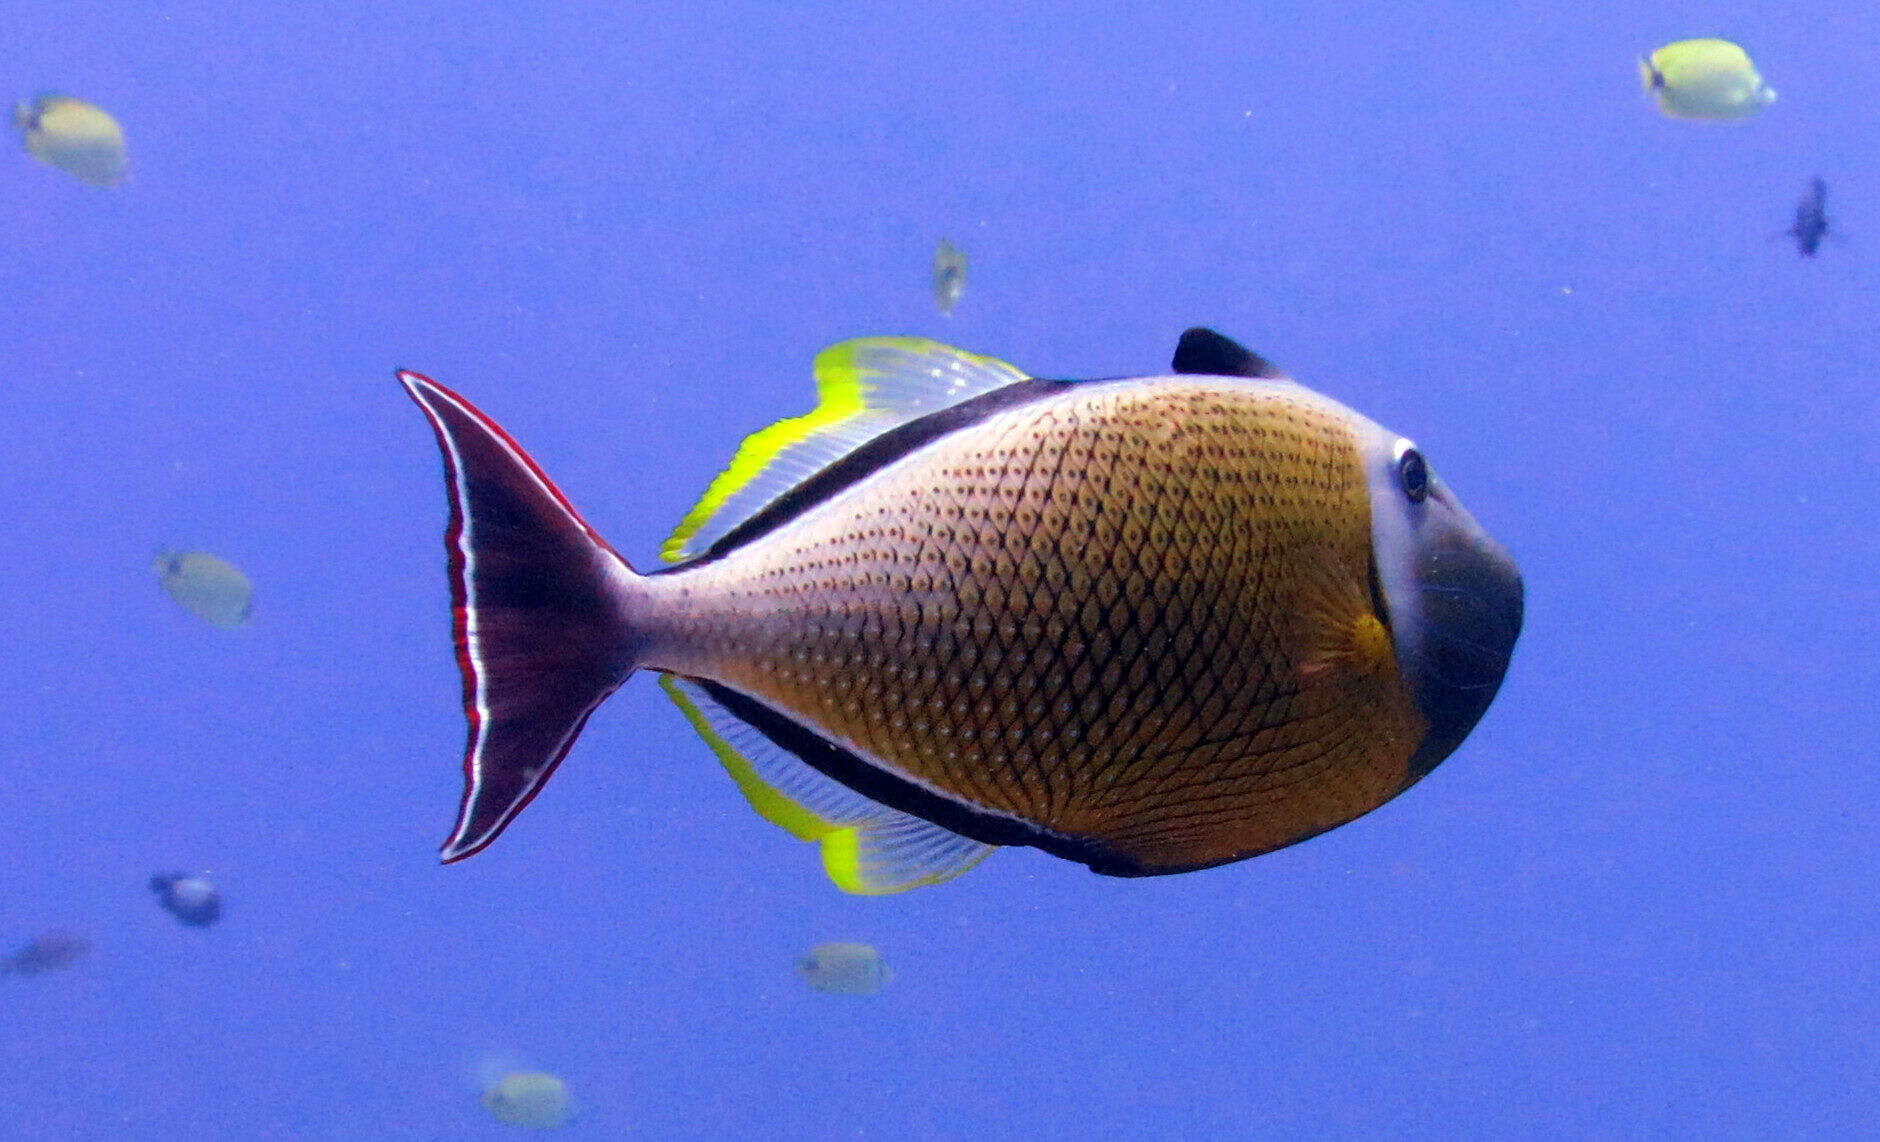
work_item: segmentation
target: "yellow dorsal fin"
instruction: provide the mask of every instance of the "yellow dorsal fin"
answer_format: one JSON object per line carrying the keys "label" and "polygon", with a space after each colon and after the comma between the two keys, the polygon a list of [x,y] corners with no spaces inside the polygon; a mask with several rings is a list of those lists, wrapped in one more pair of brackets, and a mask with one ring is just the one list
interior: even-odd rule
{"label": "yellow dorsal fin", "polygon": [[760,815],[802,840],[818,842],[826,875],[845,893],[877,896],[944,882],[970,870],[995,848],[961,836],[925,820],[876,803],[807,765],[728,712],[700,684],[665,674],[660,683]]}
{"label": "yellow dorsal fin", "polygon": [[819,403],[810,413],[781,421],[751,435],[662,547],[661,556],[670,562],[694,557],[809,477],[870,440],[898,426],[979,395],[1029,378],[1010,364],[919,337],[868,337],[840,342],[818,353],[814,366]]}

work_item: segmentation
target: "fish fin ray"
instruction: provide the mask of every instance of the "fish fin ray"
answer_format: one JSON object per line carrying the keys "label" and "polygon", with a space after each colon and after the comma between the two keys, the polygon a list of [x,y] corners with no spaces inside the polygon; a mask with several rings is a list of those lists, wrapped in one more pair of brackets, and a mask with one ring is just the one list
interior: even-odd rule
{"label": "fish fin ray", "polygon": [[811,412],[776,423],[749,436],[697,504],[690,510],[660,550],[663,559],[677,562],[697,555],[803,481],[884,432],[986,392],[1029,378],[1019,370],[994,358],[968,353],[929,339],[901,336],[852,339],[827,347],[814,360],[819,403]]}
{"label": "fish fin ray", "polygon": [[923,819],[879,804],[810,766],[725,709],[701,685],[676,675],[661,675],[660,684],[729,773],[749,803],[761,816],[802,840],[818,843],[826,875],[843,891],[861,895],[892,894],[953,879],[974,867],[996,848],[954,833]]}
{"label": "fish fin ray", "polygon": [[421,375],[401,371],[398,378],[432,424],[444,461],[451,516],[446,532],[453,606],[453,634],[469,730],[464,759],[465,783],[457,822],[440,855],[447,864],[487,847],[542,789],[596,708],[636,669],[639,638],[630,616],[638,578],[506,432],[462,397]]}
{"label": "fish fin ray", "polygon": [[1213,329],[1197,326],[1186,330],[1181,336],[1173,356],[1172,367],[1176,373],[1221,376],[1237,376],[1274,380],[1290,379],[1283,371],[1269,361]]}

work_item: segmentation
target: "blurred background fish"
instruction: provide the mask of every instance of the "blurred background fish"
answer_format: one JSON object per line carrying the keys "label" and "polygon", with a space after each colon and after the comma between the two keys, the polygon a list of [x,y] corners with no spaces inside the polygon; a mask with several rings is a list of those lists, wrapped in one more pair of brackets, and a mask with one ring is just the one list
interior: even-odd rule
{"label": "blurred background fish", "polygon": [[932,270],[932,289],[936,304],[943,316],[951,316],[966,288],[967,257],[944,237],[939,240],[933,261]]}
{"label": "blurred background fish", "polygon": [[538,1130],[556,1129],[566,1125],[574,1115],[574,1108],[567,1085],[560,1077],[545,1072],[509,1072],[495,1079],[482,1094],[483,1105],[497,1120],[509,1125]]}
{"label": "blurred background fish", "polygon": [[839,994],[868,995],[877,993],[891,980],[892,974],[876,948],[865,943],[834,942],[817,945],[797,959],[796,973],[817,991]]}
{"label": "blurred background fish", "polygon": [[189,926],[206,927],[216,923],[222,915],[222,896],[217,886],[204,876],[180,873],[153,875],[148,882],[148,888],[157,895],[160,906],[182,923]]}
{"label": "blurred background fish", "polygon": [[43,162],[95,186],[116,186],[124,180],[127,169],[123,131],[113,116],[96,105],[66,95],[48,94],[15,105],[14,120],[28,152]]}
{"label": "blurred background fish", "polygon": [[1641,82],[1646,92],[1655,96],[1661,110],[1671,117],[1695,119],[1737,119],[1754,115],[1777,97],[1774,90],[1766,86],[1747,53],[1737,44],[1719,39],[1701,38],[1670,42],[1639,61]]}
{"label": "blurred background fish", "polygon": [[250,621],[253,589],[248,577],[237,567],[221,557],[202,551],[165,551],[158,553],[154,565],[163,588],[175,601],[211,625],[228,628],[238,627]]}
{"label": "blurred background fish", "polygon": [[1812,178],[1807,189],[1795,208],[1794,220],[1787,233],[1793,238],[1798,251],[1803,257],[1815,257],[1822,241],[1831,231],[1825,209],[1826,188],[1824,179],[1817,177]]}
{"label": "blurred background fish", "polygon": [[87,955],[91,949],[91,941],[80,933],[64,929],[54,929],[41,934],[0,959],[0,974],[32,975],[45,973],[66,967]]}

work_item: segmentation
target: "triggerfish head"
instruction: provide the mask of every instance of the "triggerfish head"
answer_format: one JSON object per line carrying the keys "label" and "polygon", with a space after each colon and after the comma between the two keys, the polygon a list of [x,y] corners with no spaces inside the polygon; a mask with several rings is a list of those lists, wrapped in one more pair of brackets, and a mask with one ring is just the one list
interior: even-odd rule
{"label": "triggerfish head", "polygon": [[641,575],[602,539],[512,438],[463,398],[417,373],[399,375],[432,424],[443,453],[451,511],[446,540],[469,736],[460,817],[441,854],[454,862],[487,847],[542,788],[598,705],[638,669],[651,669],[760,814],[820,848],[825,871],[844,891],[886,894],[960,875],[998,846],[1030,845],[1118,877],[1186,872],[1270,852],[1355,819],[1411,786],[1458,747],[1500,686],[1523,618],[1523,585],[1515,564],[1473,519],[1410,441],[1286,377],[1263,359],[1209,329],[1184,334],[1169,375],[1087,380],[1035,379],[1002,362],[910,336],[840,342],[817,356],[818,408],[752,435],[663,548],[673,566]]}

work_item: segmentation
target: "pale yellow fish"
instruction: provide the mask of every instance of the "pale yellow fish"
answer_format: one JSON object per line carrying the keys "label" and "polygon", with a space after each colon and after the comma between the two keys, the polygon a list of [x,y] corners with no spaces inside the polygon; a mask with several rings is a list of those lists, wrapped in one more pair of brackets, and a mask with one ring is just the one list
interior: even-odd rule
{"label": "pale yellow fish", "polygon": [[567,1125],[574,1113],[574,1106],[566,1083],[557,1076],[543,1072],[512,1072],[502,1076],[485,1090],[482,1099],[484,1105],[495,1118],[508,1125],[541,1130],[556,1129]]}
{"label": "pale yellow fish", "polygon": [[50,94],[16,105],[13,116],[28,151],[45,163],[95,186],[114,186],[122,182],[127,172],[124,135],[119,124],[110,114],[98,106],[66,95]]}
{"label": "pale yellow fish", "polygon": [[1682,119],[1738,119],[1752,116],[1777,97],[1774,90],[1766,86],[1746,52],[1739,45],[1720,39],[1693,39],[1673,42],[1640,59],[1641,83],[1648,94],[1652,94],[1665,114]]}
{"label": "pale yellow fish", "polygon": [[202,551],[166,551],[159,552],[154,565],[164,590],[178,603],[211,625],[230,628],[244,625],[252,616],[252,586],[246,575],[234,565],[221,557]]}

